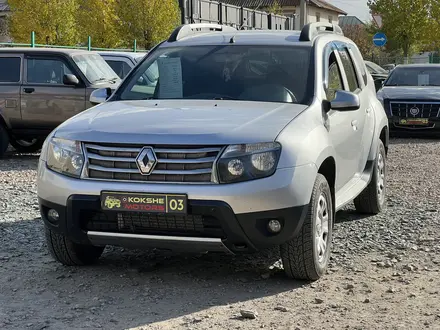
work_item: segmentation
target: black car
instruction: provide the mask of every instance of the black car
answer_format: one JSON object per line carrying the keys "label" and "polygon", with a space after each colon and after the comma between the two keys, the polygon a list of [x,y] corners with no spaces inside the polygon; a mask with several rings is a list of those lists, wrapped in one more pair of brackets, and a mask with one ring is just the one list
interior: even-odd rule
{"label": "black car", "polygon": [[377,94],[378,99],[382,102],[390,122],[390,131],[394,131],[418,133],[435,133],[440,132],[440,64],[413,64],[409,65],[399,65],[392,71],[382,87]]}
{"label": "black car", "polygon": [[377,64],[373,62],[369,61],[364,61],[367,68],[373,78],[375,83],[376,91],[378,91],[382,86],[383,82],[387,79],[389,72],[381,67]]}

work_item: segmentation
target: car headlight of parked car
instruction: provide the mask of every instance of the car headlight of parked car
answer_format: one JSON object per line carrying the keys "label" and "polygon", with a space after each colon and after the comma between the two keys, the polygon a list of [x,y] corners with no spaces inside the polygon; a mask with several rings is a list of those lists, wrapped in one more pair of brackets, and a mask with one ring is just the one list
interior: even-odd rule
{"label": "car headlight of parked car", "polygon": [[245,181],[271,176],[275,172],[279,159],[281,151],[281,145],[276,142],[271,142],[267,143],[245,144],[228,146],[220,158],[217,164],[219,181],[221,183],[229,183]]}
{"label": "car headlight of parked car", "polygon": [[59,138],[53,138],[48,142],[47,157],[47,167],[54,171],[65,175],[74,177],[79,178],[81,174],[84,163],[84,155],[82,149],[81,143],[77,141],[68,140]]}

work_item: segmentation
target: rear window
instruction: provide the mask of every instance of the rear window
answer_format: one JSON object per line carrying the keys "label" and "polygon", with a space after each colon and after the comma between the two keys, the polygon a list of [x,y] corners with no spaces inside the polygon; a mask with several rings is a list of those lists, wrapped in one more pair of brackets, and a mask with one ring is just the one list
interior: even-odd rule
{"label": "rear window", "polygon": [[0,57],[0,82],[7,83],[13,83],[20,82],[21,62],[21,58],[17,57]]}
{"label": "rear window", "polygon": [[310,74],[311,64],[311,48],[296,46],[261,46],[233,45],[202,46],[159,48],[131,74],[119,91],[119,98],[125,100],[154,99],[215,99],[310,104],[313,95],[313,74]]}

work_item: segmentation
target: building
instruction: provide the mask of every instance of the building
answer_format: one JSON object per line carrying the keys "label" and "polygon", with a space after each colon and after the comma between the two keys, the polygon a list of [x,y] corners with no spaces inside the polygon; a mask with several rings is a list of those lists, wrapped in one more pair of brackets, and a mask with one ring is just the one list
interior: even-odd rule
{"label": "building", "polygon": [[354,16],[340,16],[339,19],[339,24],[341,27],[341,28],[349,26],[365,26],[365,23],[361,21],[358,17]]}
{"label": "building", "polygon": [[[278,3],[282,10],[282,15],[287,16],[296,16],[295,25],[296,29],[300,28],[299,22],[300,8],[300,0],[219,0],[221,2],[237,6],[245,7],[262,11],[269,11],[274,4]],[[340,15],[347,15],[346,12],[331,4],[323,0],[306,0],[306,19],[305,23],[318,22],[329,22],[338,24]]]}

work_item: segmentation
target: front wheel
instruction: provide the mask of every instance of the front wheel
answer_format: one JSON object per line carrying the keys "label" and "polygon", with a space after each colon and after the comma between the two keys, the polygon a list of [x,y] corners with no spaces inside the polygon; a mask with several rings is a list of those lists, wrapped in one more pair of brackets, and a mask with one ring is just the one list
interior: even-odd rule
{"label": "front wheel", "polygon": [[385,148],[381,140],[379,140],[377,156],[375,162],[371,181],[361,194],[353,200],[356,209],[359,213],[372,214],[378,214],[384,209],[386,197],[386,153]]}
{"label": "front wheel", "polygon": [[96,263],[102,254],[105,247],[98,247],[90,245],[83,245],[75,243],[63,235],[55,232],[46,227],[45,228],[46,243],[53,258],[66,266],[73,266],[90,265]]}
{"label": "front wheel", "polygon": [[298,235],[289,241],[280,246],[281,257],[286,274],[292,278],[302,280],[316,280],[326,273],[330,256],[332,241],[332,230],[334,218],[333,203],[331,191],[328,183],[324,175],[318,174],[313,189],[308,211],[301,230]]}

